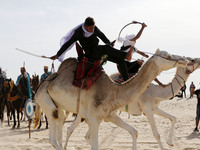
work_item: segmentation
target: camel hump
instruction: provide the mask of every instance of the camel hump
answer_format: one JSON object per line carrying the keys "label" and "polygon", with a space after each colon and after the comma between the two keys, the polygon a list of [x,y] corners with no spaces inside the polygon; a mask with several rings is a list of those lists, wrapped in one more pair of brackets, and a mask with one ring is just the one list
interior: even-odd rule
{"label": "camel hump", "polygon": [[46,78],[46,80],[51,81],[53,81],[58,75],[58,73],[54,73],[50,75]]}
{"label": "camel hump", "polygon": [[63,70],[68,68],[72,66],[76,66],[78,62],[79,61],[75,58],[70,57],[70,58],[67,59],[62,62],[59,67],[58,72],[59,73],[63,71]]}

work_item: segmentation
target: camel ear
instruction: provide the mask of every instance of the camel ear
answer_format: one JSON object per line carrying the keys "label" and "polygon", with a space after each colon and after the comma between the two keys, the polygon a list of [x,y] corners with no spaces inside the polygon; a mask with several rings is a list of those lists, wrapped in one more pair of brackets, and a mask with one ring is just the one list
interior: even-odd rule
{"label": "camel ear", "polygon": [[160,55],[160,51],[159,47],[156,51],[156,54],[159,55]]}

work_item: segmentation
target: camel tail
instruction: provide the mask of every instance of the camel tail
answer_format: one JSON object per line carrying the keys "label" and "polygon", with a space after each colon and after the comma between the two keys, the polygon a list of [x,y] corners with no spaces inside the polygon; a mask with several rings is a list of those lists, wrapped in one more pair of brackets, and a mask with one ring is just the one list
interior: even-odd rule
{"label": "camel tail", "polygon": [[41,111],[42,113],[41,108],[37,102],[36,104],[35,116],[35,120],[34,129],[39,125],[41,117]]}

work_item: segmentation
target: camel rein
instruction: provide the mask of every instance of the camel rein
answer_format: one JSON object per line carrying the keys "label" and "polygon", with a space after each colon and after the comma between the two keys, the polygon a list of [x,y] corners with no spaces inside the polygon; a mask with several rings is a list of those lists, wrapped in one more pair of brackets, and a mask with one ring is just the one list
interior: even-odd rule
{"label": "camel rein", "polygon": [[[185,83],[185,79],[184,81],[183,77],[178,74],[175,75],[175,79],[181,88],[182,87],[183,87],[183,86]],[[173,97],[172,95],[173,98],[175,96],[173,86],[171,81],[171,88]],[[184,83],[182,86],[181,84],[179,80],[176,78],[179,77],[183,82]]]}
{"label": "camel rein", "polygon": [[[183,77],[178,74],[177,75],[176,73],[175,78],[177,82],[181,88],[183,87],[186,81],[185,81]],[[186,74],[190,74],[196,70],[199,66],[198,64],[196,68],[194,66],[194,62],[193,64],[193,70],[191,71],[187,69],[186,72]],[[173,96],[174,97],[175,96],[172,83],[171,84],[171,88]],[[184,84],[182,86],[179,80],[176,78],[178,77],[182,80]]]}

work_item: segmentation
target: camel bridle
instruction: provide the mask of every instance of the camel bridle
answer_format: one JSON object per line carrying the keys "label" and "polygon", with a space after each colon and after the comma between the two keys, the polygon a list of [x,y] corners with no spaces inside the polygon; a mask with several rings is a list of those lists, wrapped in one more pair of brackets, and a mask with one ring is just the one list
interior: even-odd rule
{"label": "camel bridle", "polygon": [[[181,75],[177,74],[176,73],[175,78],[180,87],[183,87],[186,81],[184,79]],[[194,72],[200,65],[199,63],[195,68],[194,63],[195,65],[194,60],[192,60],[192,66],[193,70],[191,72],[187,67],[186,72],[186,74],[190,74]],[[175,96],[174,93],[174,91],[172,83],[171,82],[171,87],[173,98]],[[178,77],[183,81],[183,85],[181,85],[180,81],[176,78]]]}

